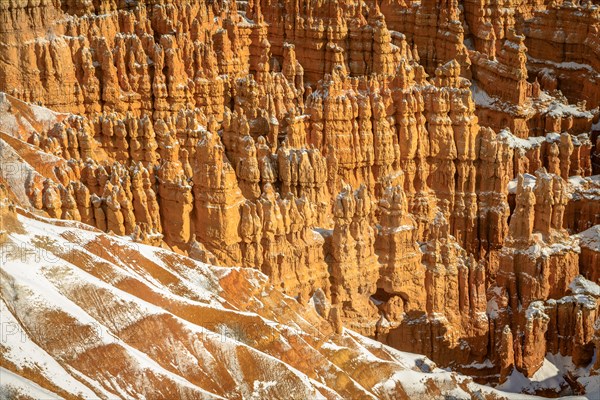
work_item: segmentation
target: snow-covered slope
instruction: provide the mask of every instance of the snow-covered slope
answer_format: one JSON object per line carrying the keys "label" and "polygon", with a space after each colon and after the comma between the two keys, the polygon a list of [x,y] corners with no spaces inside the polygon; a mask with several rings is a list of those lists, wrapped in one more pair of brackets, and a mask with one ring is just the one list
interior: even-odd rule
{"label": "snow-covered slope", "polygon": [[226,398],[239,399],[390,398],[443,398],[447,395],[468,399],[479,393],[485,398],[504,398],[505,394],[475,384],[468,378],[438,369],[424,357],[397,351],[347,330],[336,335],[330,323],[320,317],[309,304],[305,306],[273,289],[261,273],[251,269],[212,267],[174,253],[107,235],[80,223],[47,219],[19,210],[18,214],[4,218],[4,228],[8,230],[2,249],[0,312],[2,331],[0,349],[2,394],[21,398],[183,399]]}

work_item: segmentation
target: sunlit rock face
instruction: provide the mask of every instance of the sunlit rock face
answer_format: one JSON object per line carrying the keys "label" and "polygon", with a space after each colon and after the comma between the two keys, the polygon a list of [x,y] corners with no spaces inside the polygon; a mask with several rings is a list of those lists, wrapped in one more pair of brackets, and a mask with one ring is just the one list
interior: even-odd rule
{"label": "sunlit rock face", "polygon": [[[600,391],[594,384],[600,340],[600,249],[600,120],[600,5],[593,1],[313,1],[66,1],[14,1],[0,5],[0,243],[9,266],[32,261],[15,255],[17,235],[25,235],[41,249],[33,221],[75,230],[59,234],[80,246],[116,245],[125,237],[133,248],[100,257],[117,269],[140,268],[178,296],[195,299],[184,287],[216,278],[214,293],[231,303],[209,312],[225,324],[230,310],[246,310],[288,327],[297,323],[308,338],[250,343],[236,368],[247,369],[267,353],[284,363],[239,373],[224,365],[226,348],[216,346],[207,351],[223,371],[191,372],[182,360],[172,372],[166,360],[184,354],[208,364],[191,340],[199,326],[217,329],[193,319],[205,311],[157,297],[121,273],[87,269],[96,255],[78,255],[83,261],[67,260],[73,277],[85,271],[104,282],[170,315],[157,319],[113,298],[115,311],[92,316],[94,290],[72,286],[49,264],[39,270],[59,292],[113,332],[168,329],[177,344],[149,356],[163,368],[142,376],[150,383],[131,389],[140,396],[164,380],[171,382],[159,396],[204,397],[197,389],[232,398],[285,396],[254,375],[285,369],[303,397],[411,397],[413,393],[377,362],[404,363],[391,348],[425,355],[440,365],[509,390],[551,395]],[[116,357],[142,381],[134,351],[124,346],[127,340],[115,333],[124,342],[94,353],[91,345],[75,355],[69,345],[29,338],[86,388],[76,392],[13,360],[4,372],[23,376],[43,389],[60,394],[115,393],[133,382],[127,379],[110,388],[96,375],[103,367],[93,362]],[[235,270],[190,276],[186,284],[172,281],[152,263],[119,265],[123,257],[142,257],[140,249],[168,255],[189,274],[205,263]],[[39,319],[54,324],[82,316],[53,314],[36,303],[18,303],[10,286],[2,289],[3,307],[27,330],[15,307],[38,309]],[[374,354],[374,374],[358,379],[352,366],[362,346]],[[422,392],[434,397],[444,378],[459,384],[459,375],[439,376]],[[314,366],[295,350],[296,346],[324,357]],[[298,322],[302,318],[328,327],[317,335]],[[361,334],[389,346],[380,355]],[[318,376],[334,364],[337,370],[325,383]],[[246,299],[235,298],[237,288],[254,288]],[[7,273],[17,286],[24,285],[15,271]],[[336,346],[355,349],[347,358]],[[552,369],[557,379],[544,380]],[[323,348],[330,334],[337,339]],[[308,376],[293,375],[290,366]],[[278,328],[268,334],[288,335]],[[99,338],[96,347],[108,346]]]}

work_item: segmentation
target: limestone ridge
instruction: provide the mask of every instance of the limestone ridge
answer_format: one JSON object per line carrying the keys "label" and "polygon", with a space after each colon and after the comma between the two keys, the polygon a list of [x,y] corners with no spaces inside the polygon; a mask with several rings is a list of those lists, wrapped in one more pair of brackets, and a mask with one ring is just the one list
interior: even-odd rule
{"label": "limestone ridge", "polygon": [[342,333],[341,324],[399,349],[427,355],[441,365],[466,372],[485,382],[502,382],[514,372],[530,378],[542,367],[548,354],[572,357],[574,368],[561,389],[586,390],[574,370],[595,374],[599,365],[590,366],[598,345],[598,247],[593,244],[600,218],[600,180],[591,160],[600,157],[598,126],[600,98],[600,7],[591,1],[336,1],[139,1],[60,1],[14,1],[0,5],[3,27],[0,54],[0,114],[1,182],[12,203],[52,218],[80,221],[106,232],[156,246],[214,265],[255,268],[266,274],[275,287],[306,305],[317,294],[333,304],[324,314]]}

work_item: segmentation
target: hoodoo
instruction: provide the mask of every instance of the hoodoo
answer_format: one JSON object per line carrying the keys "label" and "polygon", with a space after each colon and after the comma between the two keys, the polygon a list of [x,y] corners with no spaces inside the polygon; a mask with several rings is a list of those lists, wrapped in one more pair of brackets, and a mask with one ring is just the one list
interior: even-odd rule
{"label": "hoodoo", "polygon": [[356,0],[37,0],[0,1],[0,398],[198,399],[202,398],[283,399],[525,398],[529,396],[600,398],[600,119],[600,3],[596,0]]}

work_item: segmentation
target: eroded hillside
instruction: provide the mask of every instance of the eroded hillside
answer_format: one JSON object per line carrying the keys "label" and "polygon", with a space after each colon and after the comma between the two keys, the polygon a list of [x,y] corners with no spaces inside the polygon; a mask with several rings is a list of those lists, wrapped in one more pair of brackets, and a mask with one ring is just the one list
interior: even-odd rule
{"label": "eroded hillside", "polygon": [[[319,1],[119,1],[13,0],[0,5],[0,177],[10,200],[32,226],[8,229],[10,243],[22,234],[37,248],[53,247],[53,240],[37,242],[33,220],[50,218],[77,222],[50,222],[51,226],[77,226],[78,235],[68,234],[66,241],[107,248],[101,259],[130,271],[128,257],[146,259],[141,249],[177,259],[167,266],[140,261],[139,274],[151,274],[173,294],[160,296],[120,272],[113,277],[85,256],[71,273],[32,265],[32,273],[53,276],[56,285],[65,285],[83,270],[99,279],[104,289],[57,289],[60,296],[90,296],[83,304],[126,282],[127,292],[156,308],[114,301],[114,317],[92,319],[119,331],[139,320],[161,329],[177,329],[172,340],[185,341],[200,327],[217,328],[194,320],[205,312],[227,325],[227,310],[241,308],[279,322],[279,301],[299,316],[279,323],[296,325],[316,296],[327,305],[315,319],[342,340],[366,341],[353,333],[340,334],[342,326],[399,350],[427,355],[440,365],[472,376],[481,382],[550,395],[596,391],[600,337],[600,247],[600,150],[598,146],[600,91],[600,7],[593,1]],[[316,393],[355,397],[361,391],[380,398],[390,385],[378,371],[366,383],[345,377],[317,384],[289,371],[289,365],[315,380],[308,365],[301,369],[283,347],[266,343],[245,354],[248,365],[260,364],[253,350],[291,359],[263,374],[282,369],[309,398]],[[178,393],[197,393],[197,387],[222,396],[230,389],[207,372],[189,371],[177,360],[142,380],[167,380]],[[208,312],[171,296],[194,297],[207,281],[216,284]],[[259,309],[265,300],[249,300],[265,287],[255,269],[267,275],[278,300]],[[32,262],[4,246],[12,261],[2,273],[23,271]],[[170,282],[160,268],[184,270],[186,274],[201,274],[187,283]],[[40,347],[53,358],[78,351],[51,341]],[[225,279],[232,294],[239,286],[253,293],[247,300],[219,293]],[[199,262],[236,268],[203,274]],[[111,343],[112,353],[139,356],[125,345]],[[237,390],[232,396],[248,397],[262,387]],[[28,274],[13,276],[16,285],[27,285]],[[352,375],[354,367],[344,366],[336,377]],[[141,316],[165,312],[173,316],[154,319]],[[555,381],[539,380],[555,367]],[[6,308],[11,290],[2,286]],[[535,384],[516,387],[520,377]],[[171,347],[161,357],[176,357]]]}
{"label": "eroded hillside", "polygon": [[509,395],[473,383],[471,379],[439,369],[425,357],[395,350],[341,327],[339,320],[321,318],[317,312],[328,315],[331,307],[322,291],[317,291],[306,306],[274,289],[265,275],[253,269],[210,266],[172,252],[110,235],[75,221],[59,221],[34,215],[10,205],[1,186],[0,210],[3,226],[0,312],[3,336],[0,351],[2,378],[0,390],[10,398],[55,399],[112,399],[117,398],[176,399],[265,399],[269,398],[308,399],[376,398],[384,399],[435,398],[451,392],[461,398],[469,398],[476,393],[491,399],[502,399]]}

